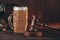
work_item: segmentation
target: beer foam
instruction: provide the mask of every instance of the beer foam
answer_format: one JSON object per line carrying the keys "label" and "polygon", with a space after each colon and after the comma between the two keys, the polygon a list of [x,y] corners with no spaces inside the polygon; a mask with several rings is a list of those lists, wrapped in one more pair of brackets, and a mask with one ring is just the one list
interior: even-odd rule
{"label": "beer foam", "polygon": [[16,6],[12,9],[17,11],[20,10],[27,10],[29,8],[25,7],[16,7]]}

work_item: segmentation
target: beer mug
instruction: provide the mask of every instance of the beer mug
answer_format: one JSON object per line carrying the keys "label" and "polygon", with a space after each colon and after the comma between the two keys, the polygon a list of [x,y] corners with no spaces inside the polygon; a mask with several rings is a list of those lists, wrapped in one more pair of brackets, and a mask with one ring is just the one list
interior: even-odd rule
{"label": "beer mug", "polygon": [[13,22],[14,32],[17,33],[24,33],[25,30],[26,32],[26,28],[28,24],[28,7],[16,7],[16,5],[13,9]]}

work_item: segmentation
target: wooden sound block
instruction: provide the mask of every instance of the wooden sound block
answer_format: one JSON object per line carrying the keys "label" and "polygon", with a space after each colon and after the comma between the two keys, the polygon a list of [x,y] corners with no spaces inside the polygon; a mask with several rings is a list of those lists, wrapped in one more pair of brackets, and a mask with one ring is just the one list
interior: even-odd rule
{"label": "wooden sound block", "polygon": [[42,36],[42,32],[26,32],[25,31],[24,36],[30,37],[28,36],[32,36],[41,37]]}

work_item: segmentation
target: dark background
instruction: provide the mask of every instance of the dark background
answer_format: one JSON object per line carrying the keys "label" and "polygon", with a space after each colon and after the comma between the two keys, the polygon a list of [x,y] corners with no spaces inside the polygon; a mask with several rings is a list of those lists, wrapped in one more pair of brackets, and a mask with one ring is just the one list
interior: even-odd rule
{"label": "dark background", "polygon": [[[8,5],[11,4],[17,6],[28,6],[29,12],[29,17],[30,19],[32,14],[33,14],[37,15],[41,17],[41,21],[46,23],[49,22],[60,22],[60,0],[2,0],[2,2],[5,4],[3,5]],[[8,6],[6,6],[6,10],[7,12],[5,13],[10,13],[11,10],[10,9]],[[1,2],[1,1],[0,1],[0,2]]]}

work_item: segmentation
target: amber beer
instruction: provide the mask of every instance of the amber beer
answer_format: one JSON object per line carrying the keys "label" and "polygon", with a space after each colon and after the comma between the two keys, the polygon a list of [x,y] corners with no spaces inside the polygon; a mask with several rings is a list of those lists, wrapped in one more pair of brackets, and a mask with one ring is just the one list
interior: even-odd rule
{"label": "amber beer", "polygon": [[14,32],[17,33],[24,33],[25,30],[28,24],[28,8],[26,7],[14,7],[13,10],[13,22]]}

